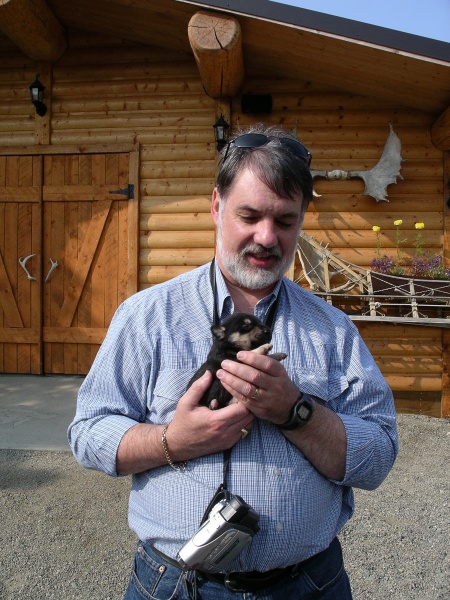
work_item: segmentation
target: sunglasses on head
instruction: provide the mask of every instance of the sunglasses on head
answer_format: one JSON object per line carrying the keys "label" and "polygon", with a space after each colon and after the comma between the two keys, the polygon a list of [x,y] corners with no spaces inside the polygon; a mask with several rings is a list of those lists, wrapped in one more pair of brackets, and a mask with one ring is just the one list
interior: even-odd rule
{"label": "sunglasses on head", "polygon": [[272,140],[278,140],[280,144],[288,149],[298,157],[305,161],[308,167],[310,166],[312,158],[311,152],[302,144],[298,141],[287,137],[270,136],[260,133],[248,133],[237,137],[229,142],[223,159],[225,161],[227,157],[230,146],[232,145],[238,148],[256,148],[265,146]]}

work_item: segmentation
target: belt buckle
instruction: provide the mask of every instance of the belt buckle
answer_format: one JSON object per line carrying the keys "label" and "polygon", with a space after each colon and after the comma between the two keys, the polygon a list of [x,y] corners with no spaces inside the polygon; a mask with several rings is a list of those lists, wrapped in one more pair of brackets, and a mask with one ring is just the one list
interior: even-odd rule
{"label": "belt buckle", "polygon": [[233,592],[245,592],[246,590],[235,586],[232,582],[231,579],[234,575],[235,576],[240,574],[237,572],[230,572],[224,574],[224,586],[229,590]]}

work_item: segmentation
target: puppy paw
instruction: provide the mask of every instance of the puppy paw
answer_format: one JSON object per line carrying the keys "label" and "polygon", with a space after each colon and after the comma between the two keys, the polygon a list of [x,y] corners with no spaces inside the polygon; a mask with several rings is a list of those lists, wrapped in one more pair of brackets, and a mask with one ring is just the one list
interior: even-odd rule
{"label": "puppy paw", "polygon": [[273,346],[269,343],[261,345],[257,348],[253,349],[252,351],[262,355],[267,355],[274,359],[278,361],[280,361],[284,360],[287,356],[287,354],[281,352],[279,353],[275,353],[269,354],[269,353]]}
{"label": "puppy paw", "polygon": [[254,352],[263,355],[267,355],[273,347],[272,344],[268,343],[266,343],[252,350],[252,352]]}

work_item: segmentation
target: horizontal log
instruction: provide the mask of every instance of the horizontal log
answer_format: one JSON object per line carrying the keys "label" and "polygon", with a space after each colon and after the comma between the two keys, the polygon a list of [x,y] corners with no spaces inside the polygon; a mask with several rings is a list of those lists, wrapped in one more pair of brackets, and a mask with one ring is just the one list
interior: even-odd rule
{"label": "horizontal log", "polygon": [[[442,194],[443,190],[442,180],[439,176],[434,179],[420,179],[398,180],[396,184],[391,184],[387,187],[388,195],[388,199],[392,199],[396,193],[404,195],[408,194],[419,196],[423,197],[429,194]],[[361,178],[353,178],[345,181],[333,180],[328,180],[321,178],[314,178],[314,191],[320,195],[337,195],[342,193],[347,194],[363,194],[365,188],[364,183]],[[315,163],[311,168],[316,169]]]}
{"label": "horizontal log", "polygon": [[167,127],[161,127],[149,128],[139,133],[139,140],[145,149],[145,145],[154,146],[160,144],[164,145],[168,143],[179,144],[210,144],[215,142],[211,134],[211,126],[207,125],[193,129],[180,124],[179,126]]}
{"label": "horizontal log", "polygon": [[359,321],[356,324],[361,335],[366,339],[379,339],[383,340],[394,337],[398,343],[403,343],[422,344],[425,339],[430,343],[442,344],[442,330],[438,328],[431,328],[427,326],[418,326],[412,327],[408,325],[385,323],[370,323]]}
{"label": "horizontal log", "polygon": [[177,95],[159,95],[118,98],[108,96],[104,97],[100,97],[96,95],[90,98],[74,98],[60,99],[56,103],[52,103],[52,112],[54,116],[64,113],[68,114],[78,112],[122,112],[157,111],[166,112],[173,111],[178,112],[178,114],[193,110],[198,111],[203,109],[213,113],[214,109],[214,101],[204,94],[181,94]]}
{"label": "horizontal log", "polygon": [[[330,140],[324,141],[318,146],[314,148],[314,161],[327,160],[335,162],[350,158],[354,160],[370,160],[376,163],[380,157],[384,146],[384,142],[370,142],[372,143],[354,141],[354,143],[346,142],[335,142]],[[442,160],[442,153],[434,146],[429,141],[428,145],[411,143],[406,146],[402,146],[401,155],[405,162],[402,163],[402,168],[406,167],[406,161],[413,160],[420,160],[429,159],[435,161]]]}
{"label": "horizontal log", "polygon": [[409,375],[414,375],[418,376],[425,375],[442,375],[442,359],[440,356],[432,357],[428,356],[416,357],[408,356],[388,357],[379,355],[374,357],[379,367],[383,374],[394,374],[402,376]]}
{"label": "horizontal log", "polygon": [[442,343],[436,342],[432,342],[425,340],[418,340],[416,343],[412,340],[404,341],[388,338],[384,340],[376,339],[371,339],[364,335],[365,342],[373,356],[398,356],[400,357],[404,356],[427,357],[431,356],[439,358],[442,354]]}
{"label": "horizontal log", "polygon": [[15,131],[22,132],[27,131],[33,128],[34,130],[34,116],[32,113],[31,108],[27,115],[14,115],[14,117],[8,116],[1,119],[0,124],[0,128],[3,134],[7,132]]}
{"label": "horizontal log", "polygon": [[64,145],[71,144],[76,145],[78,144],[83,145],[84,143],[104,145],[105,144],[133,144],[136,140],[136,136],[131,130],[99,131],[91,131],[87,132],[82,130],[64,130],[60,131],[56,130],[52,130],[51,140],[56,149],[59,145]]}
{"label": "horizontal log", "polygon": [[205,212],[203,213],[210,213],[211,207],[211,197],[189,197],[183,198],[175,197],[151,198],[145,197],[141,199],[140,208],[140,215],[153,214],[193,213]]}
{"label": "horizontal log", "polygon": [[173,127],[177,125],[195,127],[200,126],[208,126],[211,122],[211,114],[205,111],[196,113],[194,112],[181,114],[174,112],[173,114],[165,112],[158,113],[151,111],[143,111],[139,113],[127,112],[125,116],[123,112],[116,112],[112,111],[109,113],[105,111],[89,116],[84,114],[78,115],[71,115],[66,118],[61,116],[57,116],[52,119],[52,126],[56,129],[79,129],[86,130],[106,127],[111,130],[124,128],[128,129],[133,128],[142,128],[146,130],[150,127],[156,127],[160,126],[169,127]]}
{"label": "horizontal log", "polygon": [[152,266],[150,267],[141,267],[139,271],[139,280],[141,285],[150,284],[152,285],[164,282],[193,269],[197,267],[193,266]]}
{"label": "horizontal log", "polygon": [[141,250],[139,254],[139,264],[142,266],[199,266],[211,261],[214,255],[214,248],[178,248],[176,249],[167,249]]}
{"label": "horizontal log", "polygon": [[147,145],[143,146],[141,153],[141,159],[143,164],[148,164],[148,161],[184,161],[197,160],[200,155],[205,160],[216,160],[216,146],[210,131],[210,143],[203,143],[177,144],[166,143]]}
{"label": "horizontal log", "polygon": [[4,147],[9,146],[13,144],[17,144],[17,146],[22,146],[26,145],[30,146],[35,144],[35,135],[34,131],[27,130],[20,132],[8,132],[0,131],[0,146]]}
{"label": "horizontal log", "polygon": [[148,235],[140,236],[140,246],[141,250],[162,248],[166,249],[187,248],[213,248],[215,244],[215,231],[152,231]]}
{"label": "horizontal log", "polygon": [[216,160],[209,157],[203,153],[189,161],[156,161],[146,162],[142,164],[140,171],[142,182],[147,179],[184,178],[214,178],[217,166]]}
{"label": "horizontal log", "polygon": [[437,418],[441,418],[441,406],[440,391],[432,393],[436,396],[434,399],[430,399],[426,393],[422,392],[419,396],[415,393],[411,393],[411,398],[398,398],[398,395],[403,395],[398,391],[394,393],[394,400],[397,413],[410,414],[420,414],[426,416]]}
{"label": "horizontal log", "polygon": [[397,391],[437,392],[441,391],[442,387],[441,377],[430,375],[431,376],[421,375],[420,377],[414,376],[409,376],[393,375],[387,374],[385,378],[388,384],[394,392]]}
{"label": "horizontal log", "polygon": [[386,211],[374,213],[375,212],[349,212],[341,211],[337,212],[329,211],[311,212],[309,209],[305,215],[303,229],[308,232],[314,237],[314,230],[360,230],[369,232],[376,244],[376,238],[372,229],[374,225],[381,227],[381,235],[388,231],[390,236],[397,229],[393,222],[398,219],[400,214],[403,221],[401,228],[401,232],[409,235],[416,234],[415,223],[420,222],[425,224],[425,231],[436,230],[442,233],[443,227],[443,217],[442,212],[421,211],[417,211],[413,213],[407,213],[399,212],[396,206],[395,214]]}
{"label": "horizontal log", "polygon": [[442,212],[443,200],[442,193],[427,194],[425,203],[423,194],[401,194],[393,193],[395,185],[387,189],[394,201],[388,202],[376,202],[372,197],[352,194],[332,194],[315,199],[310,203],[308,211],[315,211],[322,212],[327,211],[339,213],[354,212],[371,212],[374,216],[378,214],[382,215],[386,213],[394,216],[394,220],[404,217],[406,213],[421,212],[426,206],[426,212],[431,211]]}
{"label": "horizontal log", "polygon": [[200,213],[196,214],[190,213],[176,213],[171,215],[163,214],[156,214],[140,219],[140,231],[170,231],[211,230],[215,228],[210,213]]}
{"label": "horizontal log", "polygon": [[[120,80],[111,80],[98,81],[94,82],[96,95],[103,98],[113,95],[121,98],[129,96],[133,97],[137,94],[144,97],[150,95],[154,96],[160,94],[184,94],[197,96],[203,92],[203,88],[200,80],[197,74],[190,76],[185,76],[181,75],[168,78],[161,77],[165,68],[164,65],[160,67],[160,76],[156,76],[145,78],[132,78]],[[59,78],[58,69],[55,67],[54,73],[56,78],[52,90],[54,97],[62,99],[81,98],[92,95],[93,81],[85,82],[79,79],[75,87],[70,81],[64,82]]]}
{"label": "horizontal log", "polygon": [[182,178],[174,180],[166,180],[160,179],[150,180],[141,180],[141,194],[149,196],[165,196],[205,195],[211,194],[215,184],[214,178],[207,179],[203,178],[192,179],[188,178]]}

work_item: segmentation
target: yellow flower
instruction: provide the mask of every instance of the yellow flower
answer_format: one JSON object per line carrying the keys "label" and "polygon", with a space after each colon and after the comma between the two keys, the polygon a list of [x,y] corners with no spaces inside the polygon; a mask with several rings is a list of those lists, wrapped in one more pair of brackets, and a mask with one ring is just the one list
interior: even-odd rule
{"label": "yellow flower", "polygon": [[375,225],[375,226],[372,227],[372,228],[374,232],[378,232],[382,229],[380,227]]}
{"label": "yellow flower", "polygon": [[425,224],[420,222],[416,223],[415,224],[415,228],[418,230],[424,229],[425,228]]}
{"label": "yellow flower", "polygon": [[397,226],[398,226],[402,225],[403,221],[400,219],[395,221],[394,220],[394,225]]}

